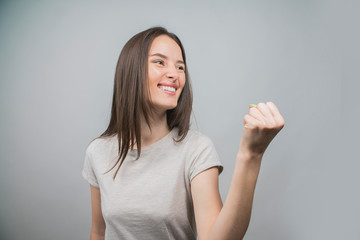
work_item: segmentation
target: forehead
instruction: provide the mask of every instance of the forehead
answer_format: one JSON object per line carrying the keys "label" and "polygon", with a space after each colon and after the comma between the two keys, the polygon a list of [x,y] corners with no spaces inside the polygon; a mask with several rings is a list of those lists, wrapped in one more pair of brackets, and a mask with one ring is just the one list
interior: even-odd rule
{"label": "forehead", "polygon": [[168,56],[172,56],[183,59],[182,58],[182,52],[180,47],[176,42],[176,41],[166,35],[161,35],[157,37],[153,40],[153,41],[150,48],[149,55],[156,53],[161,53]]}

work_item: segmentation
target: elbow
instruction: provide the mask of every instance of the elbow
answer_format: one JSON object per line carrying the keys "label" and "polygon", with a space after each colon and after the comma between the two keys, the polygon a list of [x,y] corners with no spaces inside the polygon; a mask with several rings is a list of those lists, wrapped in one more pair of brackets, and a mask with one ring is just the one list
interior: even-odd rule
{"label": "elbow", "polygon": [[105,240],[105,223],[104,225],[96,226],[92,225],[91,230],[90,236],[90,240]]}
{"label": "elbow", "polygon": [[91,232],[90,236],[90,240],[105,240],[105,234],[101,235],[103,234],[99,234]]}

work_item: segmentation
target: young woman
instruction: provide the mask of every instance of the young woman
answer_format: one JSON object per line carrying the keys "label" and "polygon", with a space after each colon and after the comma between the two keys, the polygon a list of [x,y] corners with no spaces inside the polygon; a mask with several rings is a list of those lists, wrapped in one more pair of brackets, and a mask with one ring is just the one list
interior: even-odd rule
{"label": "young woman", "polygon": [[184,49],[177,36],[160,27],[155,27],[137,34],[128,41],[121,52],[116,69],[111,118],[108,128],[102,135],[91,142],[87,148],[82,175],[90,184],[91,191],[92,213],[91,239],[157,239],[196,239],[197,234],[200,240],[242,239],[247,229],[250,219],[253,197],[262,157],[268,145],[284,125],[284,119],[272,102],[260,103],[256,106],[250,106],[249,113],[245,115],[243,132],[238,151],[232,182],[224,206],[222,203],[218,187],[218,175],[222,172],[223,168],[211,140],[197,131],[189,130],[192,107],[192,93]]}

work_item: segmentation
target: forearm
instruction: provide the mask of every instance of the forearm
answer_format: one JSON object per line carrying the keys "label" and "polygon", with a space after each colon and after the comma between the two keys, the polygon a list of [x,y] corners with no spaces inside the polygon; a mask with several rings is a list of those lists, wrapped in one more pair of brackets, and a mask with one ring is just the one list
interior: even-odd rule
{"label": "forearm", "polygon": [[236,162],[232,180],[228,194],[225,203],[208,235],[208,240],[214,239],[219,240],[242,239],[245,234],[249,224],[255,188],[260,168],[261,160],[262,156],[245,154],[239,152],[236,159]]}

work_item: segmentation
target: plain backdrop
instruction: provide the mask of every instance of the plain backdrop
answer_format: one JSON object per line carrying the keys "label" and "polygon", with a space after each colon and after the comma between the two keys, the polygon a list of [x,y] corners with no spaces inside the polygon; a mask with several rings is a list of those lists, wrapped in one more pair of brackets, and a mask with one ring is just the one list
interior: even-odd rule
{"label": "plain backdrop", "polygon": [[358,1],[305,0],[245,1],[69,1],[0,1],[0,139],[0,238],[8,240],[38,240],[89,239],[91,219],[90,192],[89,185],[81,176],[86,147],[90,141],[104,131],[109,121],[115,68],[119,54],[126,41],[135,34],[152,26],[162,26],[177,34],[185,46],[194,94],[194,113],[191,126],[212,138],[225,169],[220,176],[220,191],[224,203],[230,184],[243,125],[243,117],[248,111],[249,103],[273,101],[279,108],[286,121],[285,127],[270,145],[264,157],[256,189],[251,221],[245,240],[271,239],[276,240],[360,239],[359,142],[359,106],[357,94],[359,87],[360,52],[359,13],[360,5]]}

